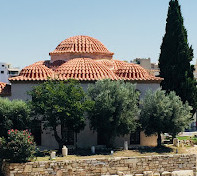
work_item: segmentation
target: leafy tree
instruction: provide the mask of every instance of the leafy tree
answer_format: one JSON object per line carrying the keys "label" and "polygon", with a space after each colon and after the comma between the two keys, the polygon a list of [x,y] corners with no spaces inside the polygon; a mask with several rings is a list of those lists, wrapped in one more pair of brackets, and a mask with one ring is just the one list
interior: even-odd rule
{"label": "leafy tree", "polygon": [[5,98],[0,98],[0,136],[8,137],[7,136],[7,131],[10,129],[14,129],[23,130],[28,128],[29,127],[30,119],[30,111],[29,107],[24,101],[20,100],[15,100],[11,101]]}
{"label": "leafy tree", "polygon": [[148,91],[145,96],[145,97],[141,102],[142,108],[140,116],[140,121],[141,125],[144,130],[145,134],[149,136],[155,134],[159,135],[158,136],[157,142],[158,146],[161,146],[161,134],[164,133],[168,133],[173,135],[174,137],[178,133],[184,130],[189,124],[191,120],[191,114],[190,112],[192,108],[189,106],[187,102],[184,105],[180,98],[181,97],[176,96],[175,92],[170,92],[170,93],[166,95],[166,91],[158,90],[154,92]]}
{"label": "leafy tree", "polygon": [[178,133],[183,131],[188,127],[191,122],[192,118],[192,114],[190,113],[192,109],[192,107],[188,105],[187,101],[184,105],[179,96],[176,96],[175,92],[170,92],[168,96],[170,101],[171,116],[169,118],[168,122],[169,122],[168,126],[169,128],[168,133],[172,135],[174,139]]}
{"label": "leafy tree", "polygon": [[161,83],[162,89],[168,93],[171,91],[175,91],[177,95],[181,97],[182,101],[184,102],[188,101],[193,108],[193,114],[197,108],[197,93],[196,82],[193,73],[194,69],[194,65],[189,65],[193,58],[193,51],[192,46],[189,46],[187,36],[187,32],[185,28],[183,23],[183,19],[180,6],[178,0],[170,0],[169,5],[168,14],[166,22],[166,32],[163,38],[163,42],[161,46],[161,52],[159,60],[160,76],[165,79]]}
{"label": "leafy tree", "polygon": [[[64,81],[56,81],[49,80],[35,87],[29,94],[32,96],[31,107],[37,117],[40,116],[44,122],[44,126],[51,128],[54,132],[55,138],[59,145],[59,151],[62,147],[68,140],[68,130],[72,130],[73,132],[78,133],[85,127],[85,118],[84,114],[86,110],[92,107],[92,102],[87,99],[84,91],[77,81],[72,80]],[[59,135],[57,131],[57,126],[61,125],[61,134]]]}
{"label": "leafy tree", "polygon": [[88,116],[90,120],[91,129],[96,130],[98,134],[102,134],[102,136],[107,146],[110,147],[113,145],[114,138],[117,136],[128,134],[136,129],[136,117],[138,116],[139,112],[138,104],[139,100],[139,92],[135,90],[135,86],[130,83],[126,83],[122,81],[101,80],[92,85],[88,89],[88,94],[95,103],[91,111],[89,111]]}

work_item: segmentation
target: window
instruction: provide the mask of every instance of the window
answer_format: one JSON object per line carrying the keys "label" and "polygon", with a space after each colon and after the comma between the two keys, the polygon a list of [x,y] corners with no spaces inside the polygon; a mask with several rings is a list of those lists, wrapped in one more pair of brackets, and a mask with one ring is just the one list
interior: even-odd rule
{"label": "window", "polygon": [[130,144],[133,145],[133,144],[138,145],[140,144],[140,130],[136,130],[135,132],[130,134]]}
{"label": "window", "polygon": [[1,71],[1,74],[4,74],[4,71]]}

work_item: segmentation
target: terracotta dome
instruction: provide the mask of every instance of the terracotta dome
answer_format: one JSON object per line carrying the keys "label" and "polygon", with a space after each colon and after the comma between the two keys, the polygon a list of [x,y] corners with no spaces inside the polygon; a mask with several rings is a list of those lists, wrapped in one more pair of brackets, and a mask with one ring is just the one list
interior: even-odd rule
{"label": "terracotta dome", "polygon": [[50,53],[50,55],[60,53],[91,53],[104,54],[108,54],[113,55],[113,53],[108,50],[101,42],[94,38],[87,36],[80,35],[78,36],[71,37],[67,39],[66,39],[59,44],[54,51]]}
{"label": "terracotta dome", "polygon": [[121,79],[126,80],[136,80],[140,81],[138,80],[154,81],[161,81],[162,79],[163,78],[153,76],[148,73],[144,68],[136,64],[132,63],[129,63],[123,66],[118,68],[115,72]]}
{"label": "terracotta dome", "polygon": [[132,63],[128,63],[123,61],[115,60],[99,60],[96,62],[99,62],[103,64],[112,70],[120,79],[127,80],[136,80],[136,81],[140,80],[157,81],[161,81],[162,79],[163,78],[153,76],[148,73],[144,68],[139,65]]}
{"label": "terracotta dome", "polygon": [[108,79],[117,80],[118,78],[112,71],[105,66],[99,63],[92,59],[88,58],[77,58],[70,60],[63,64],[54,71],[58,74],[59,79],[64,80],[69,79],[86,80],[90,80],[94,81],[95,80]]}
{"label": "terracotta dome", "polygon": [[54,78],[54,74],[53,70],[49,68],[44,65],[41,64],[44,62],[38,62],[40,63],[36,62],[38,63],[33,64],[22,69],[19,75],[20,76],[10,78],[9,80],[12,81],[23,81],[38,80],[36,81],[43,80],[47,80],[49,78]]}
{"label": "terracotta dome", "polygon": [[113,60],[109,60],[103,59],[101,60],[97,60],[97,62],[101,63],[114,71],[114,72],[120,68],[121,68],[127,65],[129,63],[123,62],[125,61]]}

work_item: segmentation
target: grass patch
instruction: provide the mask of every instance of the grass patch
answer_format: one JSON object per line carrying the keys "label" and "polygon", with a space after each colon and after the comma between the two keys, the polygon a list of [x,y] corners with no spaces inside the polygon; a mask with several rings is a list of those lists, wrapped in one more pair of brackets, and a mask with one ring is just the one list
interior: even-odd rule
{"label": "grass patch", "polygon": [[194,144],[197,144],[197,137],[195,136],[178,136],[176,137],[180,140],[189,140],[193,141]]}
{"label": "grass patch", "polygon": [[[166,145],[160,148],[154,147],[141,147],[133,149],[127,150],[119,150],[114,151],[113,155],[110,154],[110,151],[107,151],[107,150],[103,152],[101,151],[96,151],[96,154],[94,155],[93,156],[90,152],[90,150],[78,150],[77,153],[71,152],[68,156],[64,157],[59,156],[57,157],[56,157],[55,161],[68,160],[88,159],[95,158],[108,158],[106,159],[117,157],[127,157],[142,156],[159,155],[163,155],[176,154],[177,150],[176,150],[177,148],[171,145]],[[51,157],[47,156],[43,156],[45,157],[38,157],[33,160],[35,161],[49,161]],[[179,149],[179,153],[183,153],[186,151],[183,148],[181,149]]]}

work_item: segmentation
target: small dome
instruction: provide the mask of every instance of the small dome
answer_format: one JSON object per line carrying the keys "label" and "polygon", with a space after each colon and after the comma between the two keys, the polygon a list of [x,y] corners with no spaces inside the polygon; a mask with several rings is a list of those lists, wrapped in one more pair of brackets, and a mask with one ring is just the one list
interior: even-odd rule
{"label": "small dome", "polygon": [[137,81],[140,80],[157,81],[161,81],[162,79],[163,78],[153,76],[148,73],[144,68],[139,65],[131,63],[123,62],[125,61],[113,60],[99,60],[96,62],[99,62],[103,64],[113,71],[120,79],[127,80],[133,80]]}
{"label": "small dome", "polygon": [[70,60],[63,64],[54,71],[58,74],[59,79],[64,80],[69,79],[86,80],[90,80],[94,81],[95,80],[108,79],[117,80],[118,78],[112,71],[103,65],[97,62],[92,59],[88,58],[77,58]]}
{"label": "small dome", "polygon": [[162,80],[161,78],[150,75],[144,68],[136,64],[131,63],[127,63],[123,66],[118,68],[115,72],[121,79],[126,80],[144,80],[153,81]]}
{"label": "small dome", "polygon": [[54,76],[54,71],[49,68],[47,68],[44,64],[43,66],[41,61],[40,63],[36,62],[38,63],[33,64],[22,69],[19,75],[20,76],[10,78],[9,80],[12,81],[16,81],[21,80],[25,81],[32,80],[47,80],[49,78],[53,78]]}
{"label": "small dome", "polygon": [[71,37],[61,42],[56,48],[53,52],[49,53],[50,55],[54,54],[63,53],[89,53],[106,54],[113,55],[113,53],[108,50],[101,42],[94,38],[87,36],[80,35],[78,36]]}

